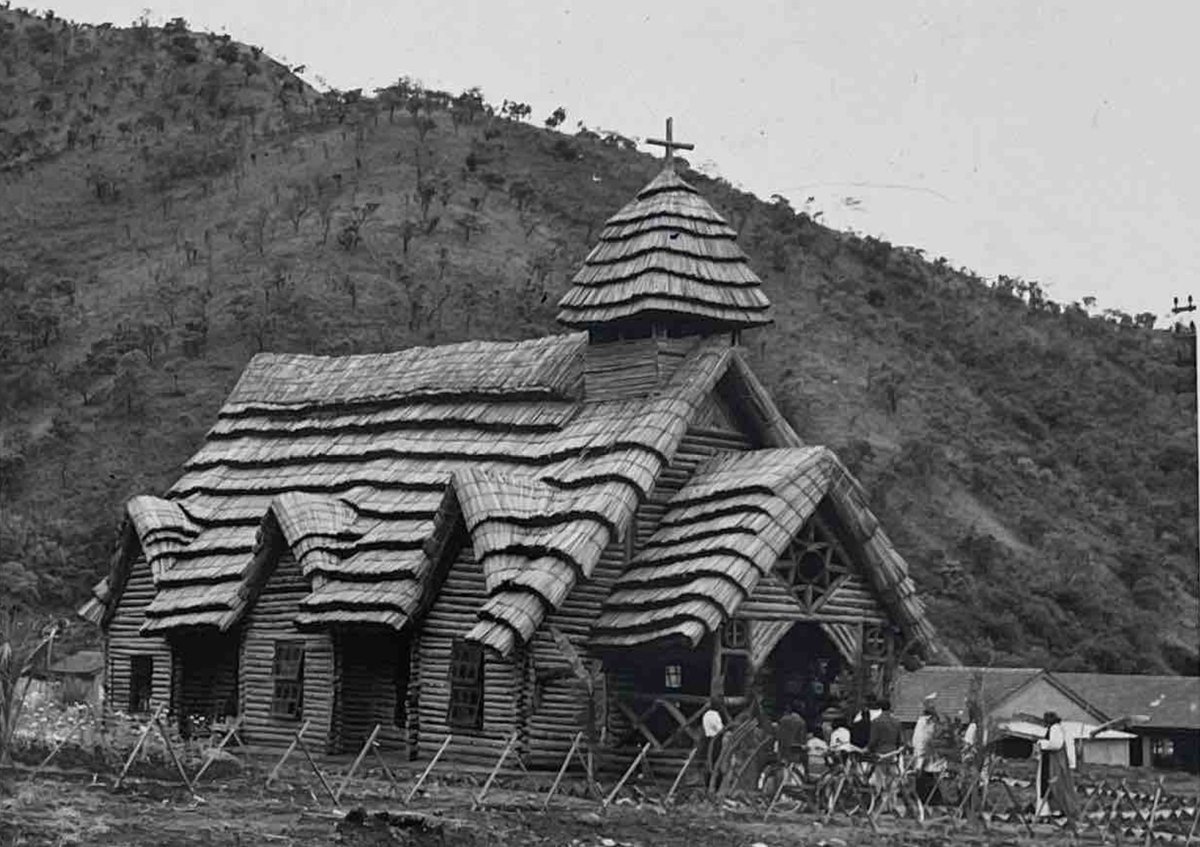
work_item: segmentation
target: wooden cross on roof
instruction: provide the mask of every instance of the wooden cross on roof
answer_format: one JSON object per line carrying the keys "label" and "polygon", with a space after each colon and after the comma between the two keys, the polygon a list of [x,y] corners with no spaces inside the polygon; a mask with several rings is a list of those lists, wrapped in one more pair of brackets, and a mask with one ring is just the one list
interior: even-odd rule
{"label": "wooden cross on roof", "polygon": [[665,140],[659,139],[647,139],[646,143],[650,145],[665,147],[665,162],[668,167],[673,166],[674,156],[675,149],[684,150],[694,150],[694,144],[681,142],[677,142],[673,140],[673,118],[669,117],[666,120],[666,135]]}

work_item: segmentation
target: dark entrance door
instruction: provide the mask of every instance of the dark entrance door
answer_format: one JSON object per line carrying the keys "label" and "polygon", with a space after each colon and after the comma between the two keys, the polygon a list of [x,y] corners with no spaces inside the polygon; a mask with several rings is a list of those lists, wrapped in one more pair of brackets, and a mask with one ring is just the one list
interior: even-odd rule
{"label": "dark entrance door", "polygon": [[826,708],[841,706],[841,699],[836,682],[842,667],[842,660],[836,648],[825,635],[818,624],[796,623],[779,642],[772,653],[770,670],[774,678],[769,694],[774,696],[767,704],[768,710],[776,716],[784,714],[790,706],[803,717],[811,730],[820,727],[822,713]]}
{"label": "dark entrance door", "polygon": [[172,671],[173,680],[172,692],[173,706],[183,732],[190,733],[197,725],[237,715],[239,707],[239,671],[240,633],[206,633],[177,635],[172,641],[173,658]]}
{"label": "dark entrance door", "polygon": [[406,635],[380,627],[346,629],[337,634],[337,716],[339,723],[339,742],[342,752],[355,752],[360,749],[376,724],[380,725],[379,744],[395,749],[405,745],[406,709],[410,663],[410,641]]}

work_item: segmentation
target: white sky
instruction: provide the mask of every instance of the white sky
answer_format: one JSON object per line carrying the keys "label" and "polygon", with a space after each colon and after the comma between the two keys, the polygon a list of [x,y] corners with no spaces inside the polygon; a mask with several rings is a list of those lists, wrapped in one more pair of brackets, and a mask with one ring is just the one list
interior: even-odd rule
{"label": "white sky", "polygon": [[[661,135],[664,117],[674,115],[677,138],[698,145],[690,160],[763,197],[783,193],[797,209],[824,210],[824,222],[926,249],[989,277],[1003,273],[1039,280],[1054,299],[1066,302],[1094,294],[1102,307],[1164,315],[1173,295],[1200,294],[1200,3],[1109,0],[971,2],[964,0],[826,2],[558,0],[518,3],[459,0],[155,0],[149,11],[154,22],[181,15],[195,28],[226,32],[341,88],[373,89],[406,74],[451,92],[479,84],[490,101],[529,101],[538,122],[560,103],[570,119],[638,138]],[[60,0],[51,7],[62,17],[126,25],[146,7],[146,0]]]}

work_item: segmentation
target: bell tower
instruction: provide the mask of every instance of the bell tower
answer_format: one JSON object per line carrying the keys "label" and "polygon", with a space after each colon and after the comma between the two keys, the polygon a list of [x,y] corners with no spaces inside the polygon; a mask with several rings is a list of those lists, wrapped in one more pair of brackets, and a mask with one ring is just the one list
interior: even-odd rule
{"label": "bell tower", "polygon": [[737,234],[695,188],[676,174],[674,151],[695,149],[693,144],[674,141],[672,119],[667,118],[665,139],[651,139],[647,143],[665,148],[664,168],[633,200],[607,221],[597,244],[588,255],[559,304],[558,321],[568,327],[588,330],[593,343],[638,339],[676,339],[727,334],[734,344],[741,330],[771,323],[769,302],[736,239]]}

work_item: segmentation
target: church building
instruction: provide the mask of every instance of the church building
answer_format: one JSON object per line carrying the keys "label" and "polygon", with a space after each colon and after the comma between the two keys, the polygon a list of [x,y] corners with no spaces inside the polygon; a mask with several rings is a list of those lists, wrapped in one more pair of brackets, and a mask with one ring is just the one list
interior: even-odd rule
{"label": "church building", "polygon": [[108,574],[81,612],[103,627],[109,707],[137,713],[165,704],[174,717],[240,715],[246,743],[283,746],[308,721],[307,741],[330,752],[356,750],[377,724],[383,747],[425,759],[451,734],[450,757],[491,763],[515,732],[515,750],[529,766],[557,765],[589,715],[603,723],[603,746],[618,751],[651,742],[655,755],[692,746],[702,705],[714,694],[735,714],[755,695],[775,714],[793,702],[815,710],[887,691],[897,664],[944,658],[902,559],[868,508],[861,488],[834,453],[797,436],[749,365],[740,337],[771,322],[770,305],[729,224],[675,170],[668,123],[666,167],[607,223],[559,306],[565,333],[517,342],[476,341],[383,354],[333,357],[265,353],[251,359],[202,444],[169,491],[130,499]]}

